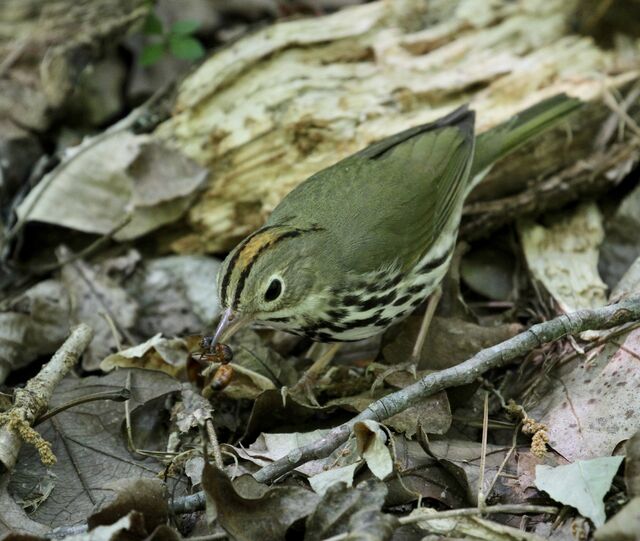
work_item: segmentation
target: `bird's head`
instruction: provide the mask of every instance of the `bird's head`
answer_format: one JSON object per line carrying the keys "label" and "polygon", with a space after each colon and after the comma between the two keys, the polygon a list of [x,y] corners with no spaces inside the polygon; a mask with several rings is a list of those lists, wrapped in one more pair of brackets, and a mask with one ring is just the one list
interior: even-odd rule
{"label": "bird's head", "polygon": [[223,313],[214,336],[214,343],[227,341],[237,330],[253,321],[284,322],[307,310],[316,292],[318,282],[308,256],[309,238],[322,231],[316,228],[302,229],[285,226],[265,226],[239,244],[225,259],[218,274],[218,291]]}

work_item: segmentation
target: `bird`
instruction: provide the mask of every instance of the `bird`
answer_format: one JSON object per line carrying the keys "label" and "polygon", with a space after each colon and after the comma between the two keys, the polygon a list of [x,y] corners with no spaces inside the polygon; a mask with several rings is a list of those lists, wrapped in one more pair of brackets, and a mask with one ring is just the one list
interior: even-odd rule
{"label": "bird", "polygon": [[273,211],[263,226],[240,242],[228,255],[220,267],[217,285],[223,313],[209,346],[226,341],[243,326],[254,323],[289,332],[320,342],[344,342],[362,340],[381,333],[406,317],[436,289],[447,271],[455,246],[465,198],[496,161],[559,122],[581,105],[580,100],[559,94],[540,102],[492,129],[479,135],[475,135],[475,112],[465,105],[433,122],[410,128],[379,141],[315,174],[290,191]]}

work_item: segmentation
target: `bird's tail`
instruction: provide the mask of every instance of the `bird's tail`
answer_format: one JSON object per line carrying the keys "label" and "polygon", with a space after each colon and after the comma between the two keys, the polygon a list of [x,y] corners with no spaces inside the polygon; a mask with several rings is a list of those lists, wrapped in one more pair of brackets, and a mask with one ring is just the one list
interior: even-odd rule
{"label": "bird's tail", "polygon": [[482,179],[492,164],[513,151],[518,147],[552,127],[581,106],[583,102],[578,99],[570,97],[563,93],[544,100],[526,109],[505,122],[479,135],[476,140],[476,147],[474,160],[470,177],[474,185]]}

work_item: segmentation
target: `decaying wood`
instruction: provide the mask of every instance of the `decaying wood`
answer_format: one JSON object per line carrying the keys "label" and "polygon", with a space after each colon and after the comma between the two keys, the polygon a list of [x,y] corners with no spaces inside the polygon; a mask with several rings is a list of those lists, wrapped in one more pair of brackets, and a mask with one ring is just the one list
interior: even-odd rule
{"label": "decaying wood", "polygon": [[[614,94],[638,77],[639,51],[635,49],[602,49],[590,38],[572,33],[571,22],[579,5],[578,1],[536,0],[486,2],[482,0],[405,0],[376,2],[347,9],[330,16],[282,22],[247,37],[213,55],[179,86],[174,115],[155,132],[211,171],[208,187],[187,216],[191,231],[172,243],[175,251],[224,251],[262,222],[283,196],[303,179],[371,142],[406,128],[435,119],[467,101],[478,113],[477,130],[484,131],[537,101],[562,91],[592,103],[569,121],[499,165],[481,185],[473,198],[491,200],[532,192],[530,186],[536,180],[570,171],[580,160],[591,159],[596,170],[613,163],[607,148],[594,155],[593,144],[610,111],[602,105],[603,92]],[[630,161],[638,160],[638,149],[634,146]]]}

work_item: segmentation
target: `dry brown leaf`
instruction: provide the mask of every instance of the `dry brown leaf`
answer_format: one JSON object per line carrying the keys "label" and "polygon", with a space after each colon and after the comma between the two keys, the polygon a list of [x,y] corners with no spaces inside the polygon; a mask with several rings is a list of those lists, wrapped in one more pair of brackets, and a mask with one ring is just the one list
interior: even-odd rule
{"label": "dry brown leaf", "polygon": [[207,509],[210,517],[214,516],[221,526],[237,541],[254,541],[258,539],[265,541],[280,541],[285,538],[287,530],[294,522],[307,516],[315,509],[319,501],[319,496],[312,492],[299,487],[289,486],[262,487],[261,491],[256,491],[256,482],[249,478],[251,486],[240,487],[237,483],[232,483],[224,472],[210,465],[205,465],[202,484],[207,496]]}
{"label": "dry brown leaf", "polygon": [[56,280],[45,280],[29,289],[12,302],[7,311],[0,313],[0,382],[3,382],[11,371],[26,365],[39,356],[52,353],[59,347],[69,334],[69,300],[62,284]]}
{"label": "dry brown leaf", "polygon": [[125,240],[136,238],[177,219],[186,211],[206,177],[208,172],[177,151],[166,147],[146,135],[135,135],[126,131],[113,133],[95,143],[91,140],[84,143],[34,188],[16,210],[21,220],[45,222],[84,232],[105,235],[121,224],[126,216],[131,216],[131,221],[114,235],[116,239]]}
{"label": "dry brown leaf", "polygon": [[[109,482],[124,478],[153,478],[164,469],[161,465],[132,453],[127,449],[126,436],[123,430],[125,413],[123,403],[102,400],[85,403],[64,411],[44,423],[39,430],[44,438],[51,442],[58,461],[51,471],[55,476],[55,484],[50,494],[32,515],[35,520],[41,521],[51,527],[73,524],[81,517],[88,516],[103,494],[102,490]],[[62,381],[54,393],[50,406],[56,407],[75,399],[99,392],[120,390],[125,387],[129,377],[132,396],[130,402],[133,416],[138,408],[159,399],[164,401],[170,394],[179,391],[179,383],[160,372],[123,369],[103,377],[94,376],[81,378],[69,376]],[[41,464],[36,451],[30,446],[23,446],[15,472],[11,480],[10,491],[15,498],[27,499],[46,473],[45,467]],[[156,417],[162,410],[157,402],[154,407]],[[161,435],[155,427],[149,426],[157,436]],[[140,441],[134,427],[134,441]]]}
{"label": "dry brown leaf", "polygon": [[118,367],[123,368],[136,368],[161,371],[173,377],[178,377],[184,373],[190,350],[189,344],[185,340],[177,338],[171,339],[162,337],[161,334],[157,334],[145,342],[105,357],[99,366],[101,370],[108,372]]}
{"label": "dry brown leaf", "polygon": [[569,461],[609,456],[620,442],[630,437],[640,429],[640,418],[637,414],[640,409],[640,373],[638,366],[640,355],[640,330],[636,329],[616,338],[597,350],[596,354],[587,360],[575,359],[549,373],[548,388],[538,390],[538,397],[533,406],[527,408],[528,413],[548,427],[549,445]]}

